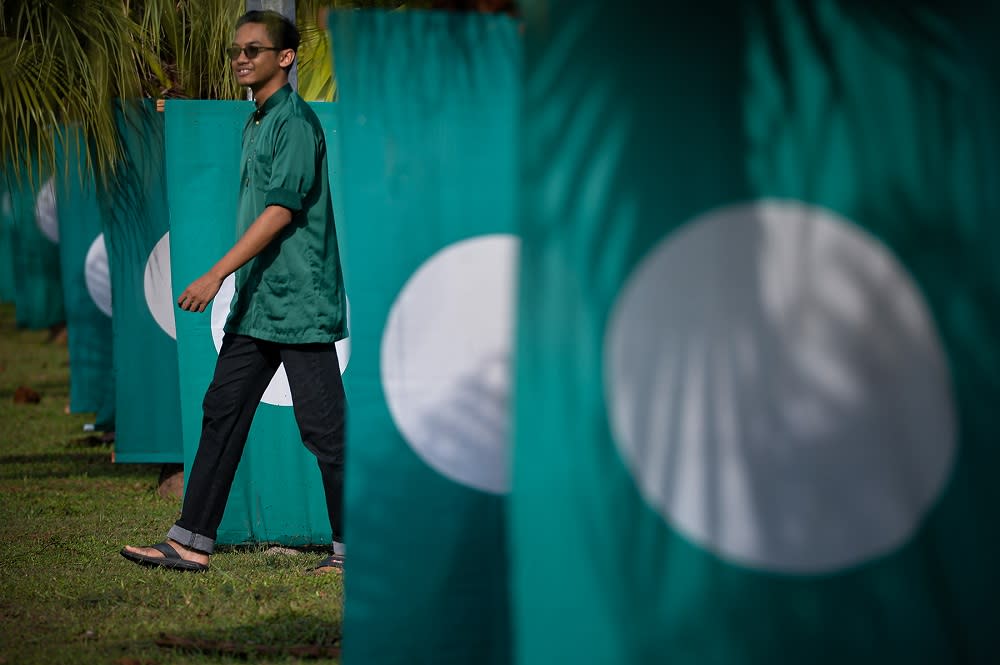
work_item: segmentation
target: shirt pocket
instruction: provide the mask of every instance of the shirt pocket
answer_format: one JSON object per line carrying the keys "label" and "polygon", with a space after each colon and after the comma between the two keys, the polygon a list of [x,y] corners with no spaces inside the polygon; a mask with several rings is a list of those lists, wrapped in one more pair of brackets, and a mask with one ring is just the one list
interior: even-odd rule
{"label": "shirt pocket", "polygon": [[281,301],[285,299],[289,296],[291,289],[290,280],[287,275],[273,272],[269,274],[266,272],[262,279],[260,291],[268,299]]}

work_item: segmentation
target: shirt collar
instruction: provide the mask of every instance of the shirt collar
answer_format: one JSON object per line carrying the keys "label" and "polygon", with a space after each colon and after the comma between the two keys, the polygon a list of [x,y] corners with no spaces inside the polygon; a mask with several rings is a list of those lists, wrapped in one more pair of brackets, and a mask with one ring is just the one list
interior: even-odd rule
{"label": "shirt collar", "polygon": [[270,111],[287,99],[291,92],[291,84],[286,84],[269,96],[265,103],[254,112],[255,119],[259,120]]}

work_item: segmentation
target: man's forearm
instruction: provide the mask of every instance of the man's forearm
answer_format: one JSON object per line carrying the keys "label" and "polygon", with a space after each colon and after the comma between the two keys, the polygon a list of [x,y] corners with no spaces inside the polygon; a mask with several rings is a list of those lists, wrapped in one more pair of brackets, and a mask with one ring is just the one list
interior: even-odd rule
{"label": "man's forearm", "polygon": [[282,206],[268,206],[227,253],[215,264],[209,272],[221,281],[234,272],[265,249],[292,220],[292,212]]}
{"label": "man's forearm", "polygon": [[268,206],[230,250],[205,274],[190,284],[178,298],[178,306],[185,311],[203,312],[218,292],[224,279],[257,255],[274,240],[284,227],[290,223],[292,216],[288,209],[278,206]]}

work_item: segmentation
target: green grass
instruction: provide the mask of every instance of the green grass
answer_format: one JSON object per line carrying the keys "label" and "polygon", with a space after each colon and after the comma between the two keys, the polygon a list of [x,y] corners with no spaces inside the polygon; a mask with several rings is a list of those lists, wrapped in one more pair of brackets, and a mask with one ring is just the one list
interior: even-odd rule
{"label": "green grass", "polygon": [[[268,554],[265,547],[227,549],[214,555],[210,572],[195,574],[137,567],[118,554],[124,544],[146,544],[160,540],[179,512],[181,502],[156,495],[159,466],[111,464],[111,446],[82,433],[92,414],[66,415],[69,367],[66,345],[48,341],[48,332],[15,330],[13,307],[0,304],[0,665],[43,663],[109,663],[124,665],[186,663],[289,662],[336,663],[337,659],[315,657],[317,647],[325,652],[339,643],[343,604],[342,581],[338,574],[312,575],[305,572],[322,554]],[[39,404],[14,404],[13,393],[22,384],[43,394]]]}

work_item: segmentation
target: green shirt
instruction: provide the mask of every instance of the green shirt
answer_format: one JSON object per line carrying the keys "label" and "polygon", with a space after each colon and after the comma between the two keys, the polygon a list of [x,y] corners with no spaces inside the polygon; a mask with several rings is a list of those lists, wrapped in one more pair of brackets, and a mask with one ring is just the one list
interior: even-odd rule
{"label": "green shirt", "polygon": [[319,120],[307,103],[287,86],[273,93],[249,118],[243,132],[238,223],[238,235],[244,234],[267,206],[278,205],[292,211],[292,221],[262,252],[235,272],[236,287],[225,331],[281,343],[331,343],[347,336],[346,302],[328,178],[325,136]]}

